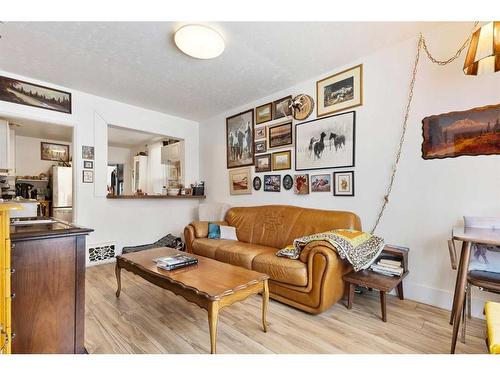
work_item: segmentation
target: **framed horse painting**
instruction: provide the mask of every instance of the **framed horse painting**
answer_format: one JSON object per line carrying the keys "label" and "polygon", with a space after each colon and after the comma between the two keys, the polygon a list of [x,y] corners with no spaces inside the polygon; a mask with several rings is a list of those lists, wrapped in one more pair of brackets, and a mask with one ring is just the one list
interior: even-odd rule
{"label": "framed horse painting", "polygon": [[233,168],[254,165],[254,135],[253,131],[254,127],[254,109],[249,110],[227,118],[226,121],[226,138],[227,160],[227,169]]}
{"label": "framed horse painting", "polygon": [[295,170],[299,171],[303,170],[326,169],[352,167],[355,165],[355,111],[334,115],[300,123],[295,126]]}

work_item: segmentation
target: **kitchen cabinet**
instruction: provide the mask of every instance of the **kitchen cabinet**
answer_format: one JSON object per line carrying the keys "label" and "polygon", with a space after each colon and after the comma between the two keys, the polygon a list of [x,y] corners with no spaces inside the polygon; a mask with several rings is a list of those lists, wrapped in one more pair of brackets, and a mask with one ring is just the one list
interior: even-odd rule
{"label": "kitchen cabinet", "polygon": [[180,141],[162,147],[161,154],[161,160],[163,165],[164,163],[167,167],[167,180],[169,184],[173,183],[177,183],[184,184],[184,177],[183,179],[184,172],[184,141]]}
{"label": "kitchen cabinet", "polygon": [[29,225],[14,225],[10,226],[11,248],[11,296],[12,318],[12,354],[35,354],[56,353],[60,354],[85,353],[84,342],[85,298],[85,244],[86,236],[92,230],[71,225],[57,221]]}
{"label": "kitchen cabinet", "polygon": [[15,174],[15,132],[9,125],[8,121],[4,120],[0,120],[0,170],[6,170],[10,173]]}

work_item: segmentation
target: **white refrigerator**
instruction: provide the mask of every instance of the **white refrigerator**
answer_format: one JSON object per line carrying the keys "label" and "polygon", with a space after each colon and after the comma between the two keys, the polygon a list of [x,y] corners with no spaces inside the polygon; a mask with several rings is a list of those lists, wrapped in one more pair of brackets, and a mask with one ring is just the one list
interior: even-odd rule
{"label": "white refrigerator", "polygon": [[70,167],[52,166],[52,208],[54,218],[70,223],[73,222],[72,205],[72,168]]}

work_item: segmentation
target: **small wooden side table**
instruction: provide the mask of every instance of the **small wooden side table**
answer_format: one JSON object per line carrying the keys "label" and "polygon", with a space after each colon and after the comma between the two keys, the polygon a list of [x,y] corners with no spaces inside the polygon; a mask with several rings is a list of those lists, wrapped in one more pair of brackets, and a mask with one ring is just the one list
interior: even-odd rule
{"label": "small wooden side table", "polygon": [[389,256],[401,259],[404,271],[401,276],[386,276],[370,270],[363,270],[358,272],[352,271],[343,276],[344,281],[348,290],[348,299],[347,308],[351,310],[354,299],[355,286],[361,286],[379,290],[380,296],[382,319],[385,323],[387,321],[386,300],[386,293],[391,291],[396,288],[399,299],[404,300],[403,284],[403,280],[408,274],[408,248],[396,247],[387,244],[379,257]]}

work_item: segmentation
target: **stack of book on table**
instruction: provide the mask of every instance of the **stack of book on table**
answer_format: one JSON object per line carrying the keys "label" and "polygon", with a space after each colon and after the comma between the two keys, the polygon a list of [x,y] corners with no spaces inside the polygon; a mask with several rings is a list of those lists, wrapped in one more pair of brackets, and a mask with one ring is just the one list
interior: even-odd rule
{"label": "stack of book on table", "polygon": [[169,271],[188,266],[197,264],[199,262],[196,258],[183,254],[175,254],[171,256],[162,257],[153,259],[153,260],[157,265],[158,268],[161,268]]}
{"label": "stack of book on table", "polygon": [[402,276],[403,272],[402,264],[400,260],[390,259],[384,258],[380,258],[377,263],[372,264],[369,268],[373,271],[387,276]]}

